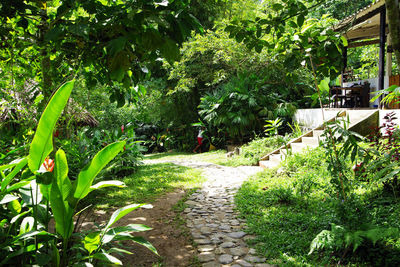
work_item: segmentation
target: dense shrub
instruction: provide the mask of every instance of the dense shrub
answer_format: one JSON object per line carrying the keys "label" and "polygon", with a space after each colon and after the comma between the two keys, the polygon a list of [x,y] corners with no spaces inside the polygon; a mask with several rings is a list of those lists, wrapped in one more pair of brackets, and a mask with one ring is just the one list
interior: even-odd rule
{"label": "dense shrub", "polygon": [[[399,264],[400,238],[393,238],[393,234],[400,228],[398,219],[400,205],[397,200],[382,193],[382,187],[366,187],[366,183],[360,185],[350,198],[343,202],[337,200],[337,196],[330,183],[332,177],[328,169],[329,164],[323,149],[319,148],[290,156],[279,169],[267,170],[251,179],[243,185],[236,197],[236,202],[241,213],[247,220],[249,227],[249,231],[257,236],[254,244],[272,263],[294,265],[323,265],[337,262],[370,266],[394,266]],[[336,243],[324,243],[324,251],[306,256],[310,250],[310,245],[316,235],[321,232]],[[367,236],[380,236],[380,241],[374,244]],[[376,227],[380,227],[379,234],[375,232]],[[354,244],[359,244],[352,253]],[[336,233],[336,237],[328,236]],[[345,249],[351,244],[351,249]],[[329,228],[327,232],[322,231]],[[356,233],[353,229],[358,229]]]}
{"label": "dense shrub", "polygon": [[67,151],[67,159],[71,162],[70,173],[71,178],[74,179],[77,177],[79,170],[89,163],[97,151],[111,143],[121,140],[125,140],[126,144],[123,149],[111,162],[110,166],[106,170],[119,177],[123,177],[131,172],[134,172],[143,156],[142,153],[146,151],[143,145],[143,141],[138,140],[135,133],[133,125],[128,124],[120,126],[112,131],[87,128],[79,129],[76,135],[69,139],[62,139],[58,140],[60,146]]}
{"label": "dense shrub", "polygon": [[285,144],[290,138],[290,134],[285,136],[279,136],[260,138],[262,137],[257,137],[250,142],[246,144],[241,147],[240,155],[236,155],[226,163],[231,166],[250,165],[256,165],[263,156]]}

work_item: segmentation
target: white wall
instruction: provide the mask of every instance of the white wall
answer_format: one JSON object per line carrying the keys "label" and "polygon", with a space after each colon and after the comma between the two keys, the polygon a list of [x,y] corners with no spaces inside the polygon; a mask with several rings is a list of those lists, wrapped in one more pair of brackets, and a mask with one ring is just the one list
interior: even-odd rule
{"label": "white wall", "polygon": [[[343,83],[343,87],[349,87],[355,84],[364,84],[365,82],[369,82],[370,84],[370,92],[372,92],[377,91],[378,85],[378,78],[370,78],[372,79],[367,79],[351,82],[349,82]],[[377,108],[379,103],[379,100],[377,99],[372,103],[370,102],[369,106],[372,108]],[[389,78],[390,77],[386,76],[384,78],[384,88],[388,88],[389,86]],[[373,98],[374,96],[375,95],[371,93],[369,98]]]}
{"label": "white wall", "polygon": [[[298,109],[295,114],[294,116],[294,120],[301,126],[308,128],[314,128],[319,126],[323,124],[322,113],[321,109],[320,108],[316,108],[314,109]],[[325,120],[328,120],[334,118],[341,110],[345,110],[340,108],[336,109],[331,108],[329,109],[324,109],[324,114]]]}
{"label": "white wall", "polygon": [[[315,109],[301,109],[297,110],[294,116],[294,120],[301,126],[310,129],[320,126],[323,122],[322,117],[322,113],[320,108]],[[342,110],[346,110],[352,123],[361,119],[374,111],[375,110],[351,110],[341,109],[324,109],[325,120],[328,120],[334,117]],[[395,112],[397,118],[398,119],[394,121],[400,126],[400,109],[392,109],[388,110],[379,110],[379,125],[382,125],[384,121],[384,116],[388,113]]]}

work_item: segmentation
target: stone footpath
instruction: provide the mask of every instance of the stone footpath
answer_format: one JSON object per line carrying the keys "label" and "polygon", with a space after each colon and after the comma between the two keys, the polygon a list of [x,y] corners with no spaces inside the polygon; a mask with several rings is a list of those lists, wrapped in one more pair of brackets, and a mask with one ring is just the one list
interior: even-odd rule
{"label": "stone footpath", "polygon": [[180,161],[168,161],[172,163],[189,167],[202,169],[204,175],[207,180],[200,189],[190,196],[186,203],[189,207],[184,210],[187,221],[187,225],[190,229],[194,240],[198,247],[198,259],[203,267],[227,266],[236,267],[268,267],[273,266],[265,263],[265,258],[257,256],[255,249],[249,249],[246,244],[246,240],[254,238],[254,236],[247,235],[244,231],[246,226],[244,220],[237,218],[237,212],[235,211],[234,196],[240,186],[249,176],[263,170],[259,167],[243,166],[234,168],[221,166],[213,164],[200,162]]}

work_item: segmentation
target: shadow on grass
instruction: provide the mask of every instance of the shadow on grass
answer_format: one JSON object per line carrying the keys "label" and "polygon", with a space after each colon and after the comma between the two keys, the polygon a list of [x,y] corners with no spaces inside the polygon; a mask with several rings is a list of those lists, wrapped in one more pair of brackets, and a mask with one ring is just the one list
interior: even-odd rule
{"label": "shadow on grass", "polygon": [[308,253],[311,242],[318,233],[325,229],[330,229],[330,222],[334,221],[333,214],[329,212],[319,200],[304,200],[293,195],[289,198],[285,196],[277,189],[272,189],[264,191],[256,187],[245,183],[236,196],[236,202],[241,215],[245,217],[251,234],[255,234],[257,238],[253,244],[269,259],[277,259],[279,261],[288,256],[294,265],[308,263],[310,259],[304,256]]}
{"label": "shadow on grass", "polygon": [[[252,181],[244,183],[236,196],[236,204],[242,216],[246,218],[249,233],[256,235],[256,239],[252,243],[270,262],[283,266],[329,266],[333,263],[341,261],[344,265],[355,266],[400,266],[400,252],[399,247],[400,240],[394,242],[398,244],[379,242],[375,245],[365,240],[355,252],[351,250],[324,251],[307,255],[312,241],[322,230],[331,230],[331,223],[341,225],[334,209],[335,199],[324,198],[320,195],[314,195],[307,198],[294,194],[277,187],[261,187],[259,183]],[[386,222],[393,218],[390,213],[395,213],[391,205],[392,211],[381,211]],[[395,221],[391,225],[398,225]]]}
{"label": "shadow on grass", "polygon": [[179,156],[192,155],[191,153],[185,152],[162,152],[164,153],[151,154],[145,155],[145,157],[143,158],[150,160],[160,159],[167,158],[173,156]]}
{"label": "shadow on grass", "polygon": [[105,188],[95,191],[97,193],[92,193],[85,202],[88,204],[101,205],[119,207],[134,203],[149,203],[153,201],[158,197],[164,193],[169,192],[177,188],[184,188],[189,189],[200,185],[203,180],[200,170],[190,168],[169,163],[161,163],[157,164],[153,164],[140,166],[137,172],[124,178],[122,180],[127,186],[123,188]]}

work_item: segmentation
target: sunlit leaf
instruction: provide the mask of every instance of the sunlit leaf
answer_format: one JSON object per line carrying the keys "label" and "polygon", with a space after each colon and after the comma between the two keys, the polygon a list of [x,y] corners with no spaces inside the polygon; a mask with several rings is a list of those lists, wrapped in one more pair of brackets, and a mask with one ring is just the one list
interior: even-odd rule
{"label": "sunlit leaf", "polygon": [[122,265],[122,262],[120,260],[113,256],[107,253],[101,252],[93,255],[94,258],[102,261],[118,265]]}
{"label": "sunlit leaf", "polygon": [[69,201],[72,206],[76,206],[77,202],[83,198],[89,193],[94,179],[99,172],[120,152],[123,148],[126,143],[125,141],[121,141],[110,144],[97,153],[90,163],[80,172],[77,179],[74,184]]}
{"label": "sunlit leaf", "polygon": [[74,86],[74,81],[69,81],[61,86],[52,97],[42,115],[39,121],[34,138],[33,139],[30,146],[28,163],[30,170],[34,173],[38,170],[46,158],[53,149],[53,144],[52,140],[54,127],[66,104]]}

